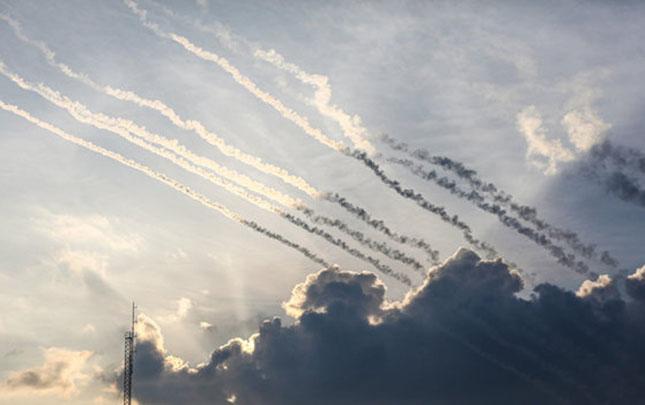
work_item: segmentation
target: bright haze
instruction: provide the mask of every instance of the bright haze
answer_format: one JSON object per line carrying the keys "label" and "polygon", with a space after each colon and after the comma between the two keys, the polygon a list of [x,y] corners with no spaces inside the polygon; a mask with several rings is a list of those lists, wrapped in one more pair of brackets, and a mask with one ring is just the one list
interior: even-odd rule
{"label": "bright haze", "polygon": [[133,404],[645,404],[645,81],[645,5],[639,2],[219,1],[116,0],[109,2],[0,1],[0,377],[0,404],[122,404],[124,332],[129,329],[131,301],[137,303]]}

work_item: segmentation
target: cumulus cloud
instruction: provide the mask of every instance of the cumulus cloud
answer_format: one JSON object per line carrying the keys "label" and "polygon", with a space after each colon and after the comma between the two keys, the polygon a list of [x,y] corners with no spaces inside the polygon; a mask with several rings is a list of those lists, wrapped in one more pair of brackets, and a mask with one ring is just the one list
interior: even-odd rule
{"label": "cumulus cloud", "polygon": [[69,398],[79,393],[79,387],[85,384],[91,377],[90,373],[86,370],[88,361],[94,354],[90,351],[75,351],[62,348],[51,347],[43,350],[44,360],[42,365],[16,372],[11,373],[7,379],[0,384],[0,394],[30,397],[37,396],[56,396],[62,398]]}
{"label": "cumulus cloud", "polygon": [[[645,307],[637,301],[623,301],[619,295],[604,293],[615,289],[615,281],[606,276],[582,285],[579,295],[547,283],[537,286],[529,300],[516,296],[523,287],[521,277],[500,260],[484,261],[471,251],[462,249],[444,263],[429,272],[423,284],[411,292],[400,302],[387,302],[385,288],[376,276],[330,268],[309,276],[294,289],[292,296],[283,306],[296,322],[285,327],[279,318],[265,321],[249,339],[233,339],[215,350],[205,363],[192,367],[175,358],[182,367],[174,367],[165,348],[159,327],[148,322],[147,333],[141,335],[136,360],[137,386],[136,395],[142,403],[172,404],[179,403],[244,403],[281,404],[401,404],[598,403],[639,403],[645,388],[645,352],[641,349],[645,335]],[[642,287],[642,269],[629,278]]]}

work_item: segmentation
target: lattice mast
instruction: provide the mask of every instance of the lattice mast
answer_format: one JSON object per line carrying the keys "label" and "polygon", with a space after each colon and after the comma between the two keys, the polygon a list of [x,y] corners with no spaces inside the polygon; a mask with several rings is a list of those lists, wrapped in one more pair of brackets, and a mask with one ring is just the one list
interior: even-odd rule
{"label": "lattice mast", "polygon": [[132,312],[131,329],[125,333],[124,367],[123,382],[123,405],[131,405],[132,385],[133,366],[135,347],[135,343],[136,335],[134,331],[135,323],[135,313],[136,307],[134,301],[132,304]]}

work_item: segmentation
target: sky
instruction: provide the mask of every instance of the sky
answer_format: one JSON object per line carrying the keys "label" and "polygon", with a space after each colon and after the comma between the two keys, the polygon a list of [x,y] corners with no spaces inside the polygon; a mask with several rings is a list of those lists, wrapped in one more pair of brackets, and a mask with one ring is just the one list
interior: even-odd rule
{"label": "sky", "polygon": [[[134,398],[140,403],[314,403],[429,403],[501,403],[505,402],[638,403],[637,389],[645,387],[644,356],[636,341],[645,312],[645,144],[643,119],[645,6],[637,2],[590,2],[242,1],[136,1],[88,2],[73,0],[65,2],[0,1],[0,224],[0,404],[119,403],[123,335],[129,326],[131,301],[136,301],[141,349],[136,356]],[[436,382],[436,397],[430,397],[416,380],[393,377],[398,374],[424,376]],[[473,381],[471,398],[458,392],[461,381]],[[578,335],[565,326],[568,320],[587,324]],[[519,316],[527,318],[526,331],[512,333]],[[608,372],[589,376],[580,364]],[[365,382],[351,388],[336,376]],[[537,338],[548,330],[555,331],[551,342]],[[602,341],[579,340],[593,331]],[[375,361],[371,373],[362,355]],[[446,365],[427,368],[421,360]]]}

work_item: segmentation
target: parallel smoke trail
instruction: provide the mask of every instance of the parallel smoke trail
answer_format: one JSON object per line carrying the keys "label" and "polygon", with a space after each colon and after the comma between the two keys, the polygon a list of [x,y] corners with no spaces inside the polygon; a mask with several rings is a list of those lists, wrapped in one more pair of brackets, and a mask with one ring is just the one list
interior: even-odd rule
{"label": "parallel smoke trail", "polygon": [[[175,111],[160,100],[147,99],[127,90],[115,89],[109,86],[100,85],[86,75],[76,72],[67,65],[57,61],[54,52],[43,42],[30,39],[23,32],[18,22],[5,15],[0,14],[0,19],[8,23],[13,29],[15,35],[24,42],[39,49],[50,65],[56,68],[69,77],[80,81],[93,89],[121,100],[132,102],[140,106],[156,110],[181,129],[192,130],[209,143],[218,148],[221,152],[265,173],[273,175],[294,186],[314,198],[322,197],[323,193],[317,190],[303,179],[289,174],[286,170],[274,165],[266,163],[259,158],[241,151],[227,144],[219,137],[205,128],[200,122],[192,120],[183,120]],[[428,243],[420,239],[399,235],[392,232],[380,221],[380,226],[374,226],[374,221],[368,219],[367,223],[374,228],[383,232],[391,239],[410,246],[422,249],[429,253],[434,263],[438,263],[438,252],[434,251]],[[348,233],[346,226],[338,221],[318,216],[309,217],[315,222],[338,228]],[[401,258],[407,264],[412,264],[417,271],[420,265],[412,259],[405,257],[398,251],[392,249],[392,254]],[[350,235],[366,246],[374,248],[378,246],[377,242],[364,242],[356,238],[357,232],[353,231]],[[312,211],[299,204],[296,208],[310,215]],[[356,215],[356,209],[351,209],[351,213]],[[347,204],[340,204],[343,208],[347,209]],[[388,248],[381,246],[381,252]],[[332,202],[339,202],[332,200],[328,200]]]}
{"label": "parallel smoke trail", "polygon": [[457,215],[450,216],[447,212],[445,208],[433,204],[427,200],[422,195],[411,189],[404,189],[397,180],[390,179],[376,162],[367,156],[367,152],[357,151],[353,151],[346,148],[343,152],[348,156],[363,162],[383,183],[403,197],[411,200],[424,209],[440,217],[442,221],[454,226],[462,231],[463,236],[472,246],[486,254],[487,258],[491,259],[499,256],[495,249],[485,242],[477,240],[472,234],[470,227],[465,223],[459,219]]}
{"label": "parallel smoke trail", "polygon": [[330,243],[340,248],[353,256],[371,264],[381,272],[399,281],[408,286],[413,286],[412,282],[410,278],[404,274],[396,272],[389,267],[378,260],[355,249],[350,247],[342,240],[333,236],[317,227],[313,227],[303,220],[288,213],[283,213],[281,216],[294,224],[311,233],[322,237]]}
{"label": "parallel smoke trail", "polygon": [[222,153],[254,168],[264,173],[272,175],[315,198],[322,194],[300,177],[292,175],[285,169],[263,161],[259,157],[245,153],[233,146],[229,145],[220,137],[207,129],[201,122],[194,120],[186,120],[180,117],[175,110],[159,100],[145,98],[131,91],[115,88],[97,83],[85,74],[76,72],[67,65],[56,60],[54,52],[43,42],[30,39],[23,32],[18,22],[5,15],[0,14],[0,18],[12,27],[15,35],[23,42],[38,49],[50,65],[57,69],[67,76],[80,81],[95,90],[120,100],[130,102],[142,107],[157,111],[178,127],[182,129],[192,131],[205,141],[214,146]]}
{"label": "parallel smoke trail", "polygon": [[[476,191],[488,194],[494,201],[507,207],[522,219],[532,224],[540,231],[544,231],[549,238],[565,242],[572,250],[586,258],[599,260],[604,264],[611,267],[617,267],[618,261],[610,255],[608,251],[596,252],[595,245],[582,243],[579,237],[575,232],[563,229],[550,224],[544,220],[539,218],[536,208],[515,203],[512,196],[499,189],[494,184],[485,182],[478,178],[477,172],[466,167],[461,163],[442,156],[433,156],[427,150],[419,149],[413,150],[406,144],[385,135],[380,139],[393,150],[405,153],[418,160],[437,166],[454,173],[460,178],[468,182],[476,193],[467,193],[472,201],[483,201],[483,197]],[[427,179],[434,181],[439,185],[445,188],[453,187],[452,185],[446,186],[445,180]],[[392,163],[397,163],[397,159],[392,159]],[[439,181],[444,182],[443,186]]]}
{"label": "parallel smoke trail", "polygon": [[133,143],[152,151],[146,141],[158,145],[202,167],[207,168],[221,176],[230,179],[236,183],[257,193],[264,195],[281,204],[288,207],[296,207],[303,205],[301,201],[278,191],[233,170],[220,165],[212,160],[195,154],[175,139],[170,139],[151,132],[130,120],[119,118],[115,118],[99,113],[94,113],[89,110],[81,103],[73,101],[41,83],[36,85],[30,83],[11,71],[0,60],[0,73],[8,78],[21,88],[38,94],[53,104],[64,109],[78,121],[111,131]]}
{"label": "parallel smoke trail", "polygon": [[452,181],[444,177],[439,178],[436,172],[432,171],[426,171],[422,165],[417,165],[408,159],[387,158],[388,162],[403,166],[410,170],[413,174],[425,180],[434,182],[455,195],[474,203],[479,208],[498,217],[499,221],[507,227],[525,236],[549,252],[561,264],[572,269],[578,273],[583,274],[589,272],[589,267],[583,262],[577,261],[574,255],[570,254],[566,254],[562,248],[553,244],[548,237],[538,232],[533,229],[522,225],[519,220],[508,215],[502,207],[494,203],[493,204],[486,202],[480,194],[473,190],[469,193],[461,189]]}
{"label": "parallel smoke trail", "polygon": [[21,117],[37,126],[54,134],[67,141],[115,161],[140,172],[162,183],[183,194],[206,207],[216,211],[228,218],[268,237],[296,250],[314,262],[328,268],[329,264],[308,249],[290,241],[281,235],[265,228],[253,221],[247,220],[237,213],[220,204],[213,201],[191,189],[187,186],[146,166],[117,153],[103,148],[92,143],[72,135],[49,123],[43,121],[14,105],[7,104],[0,100],[0,108]]}
{"label": "parallel smoke trail", "polygon": [[[337,194],[326,194],[323,198],[333,203],[338,204],[358,218],[369,225],[373,228],[385,234],[393,240],[425,251],[433,264],[440,264],[439,252],[433,248],[429,243],[422,239],[399,234],[391,230],[382,220],[374,219],[371,216],[366,210],[351,203],[344,198]],[[316,223],[316,217],[309,217]]]}
{"label": "parallel smoke trail", "polygon": [[[34,91],[52,103],[67,110],[71,115],[79,121],[116,134],[136,145],[159,156],[167,159],[185,170],[197,175],[264,210],[277,214],[303,229],[322,237],[331,243],[342,248],[350,254],[371,264],[381,271],[411,285],[411,281],[405,276],[395,272],[375,259],[350,248],[343,241],[333,239],[330,235],[313,228],[316,232],[302,225],[305,222],[294,217],[261,198],[249,193],[244,189],[233,184],[225,178],[216,175],[200,167],[193,165],[195,161],[190,154],[182,153],[182,157],[175,154],[177,150],[181,152],[186,150],[181,148],[168,150],[150,144],[145,141],[153,142],[164,137],[146,132],[145,138],[141,139],[131,135],[131,128],[140,128],[130,121],[114,118],[101,114],[95,114],[88,110],[81,104],[70,100],[42,84],[37,87],[30,84],[20,77],[10,72],[0,63],[0,72],[12,80],[21,88]],[[411,266],[418,271],[423,271],[423,266],[414,259],[400,252],[373,241],[360,233],[351,229],[339,221],[335,223],[338,228],[362,244],[386,255],[394,260],[400,261]],[[262,189],[256,190],[263,195],[270,197],[272,196],[262,192]],[[301,204],[292,206],[308,209]],[[121,126],[123,122],[128,122],[127,127]],[[175,141],[169,145],[177,145]],[[276,201],[288,206],[280,200]]]}
{"label": "parallel smoke trail", "polygon": [[379,252],[392,259],[408,265],[421,274],[425,275],[426,271],[425,267],[415,259],[396,249],[393,249],[383,242],[374,241],[367,237],[361,232],[350,228],[341,220],[318,215],[311,209],[304,209],[300,211],[306,215],[307,219],[314,223],[336,228],[358,241],[363,245],[375,251]]}
{"label": "parallel smoke trail", "polygon": [[285,105],[270,94],[258,88],[254,82],[244,75],[226,59],[212,52],[207,51],[192,43],[185,37],[171,32],[169,33],[162,30],[157,24],[153,23],[148,20],[146,11],[141,9],[135,1],[131,0],[124,0],[124,2],[131,11],[138,16],[142,24],[158,36],[165,39],[169,39],[175,42],[194,55],[204,60],[212,62],[216,64],[230,75],[238,83],[259,99],[279,112],[283,117],[297,125],[309,135],[323,144],[335,150],[340,151],[344,148],[343,144],[328,137],[318,129],[313,127],[307,119]]}
{"label": "parallel smoke trail", "polygon": [[445,208],[433,205],[420,195],[412,190],[403,190],[398,183],[386,177],[378,165],[369,159],[366,152],[352,151],[343,144],[330,138],[317,128],[313,127],[306,118],[286,106],[270,94],[258,88],[256,84],[244,75],[227,60],[212,52],[207,51],[192,43],[187,38],[174,33],[168,33],[164,31],[156,24],[148,20],[146,11],[141,9],[134,0],[124,0],[124,2],[139,19],[142,24],[161,38],[169,39],[183,46],[187,51],[204,60],[213,62],[229,74],[239,84],[256,97],[279,112],[283,117],[297,125],[307,134],[322,144],[336,151],[361,161],[377,175],[379,179],[402,196],[414,200],[422,207],[428,211],[440,216],[445,221],[461,229],[467,241],[479,250],[486,253],[488,257],[498,255],[492,247],[479,241],[473,237],[469,227],[455,216],[451,217],[446,213]]}
{"label": "parallel smoke trail", "polygon": [[351,116],[336,105],[330,104],[332,93],[329,83],[328,77],[317,74],[311,74],[305,71],[296,65],[285,61],[284,57],[272,49],[268,51],[257,49],[254,53],[255,57],[265,61],[280,69],[284,70],[290,73],[303,83],[310,85],[316,88],[314,95],[313,104],[320,114],[337,122],[341,128],[344,135],[351,140],[355,148],[366,151],[370,155],[374,154],[375,150],[374,146],[367,140],[367,131],[362,125],[361,119],[358,115]]}

